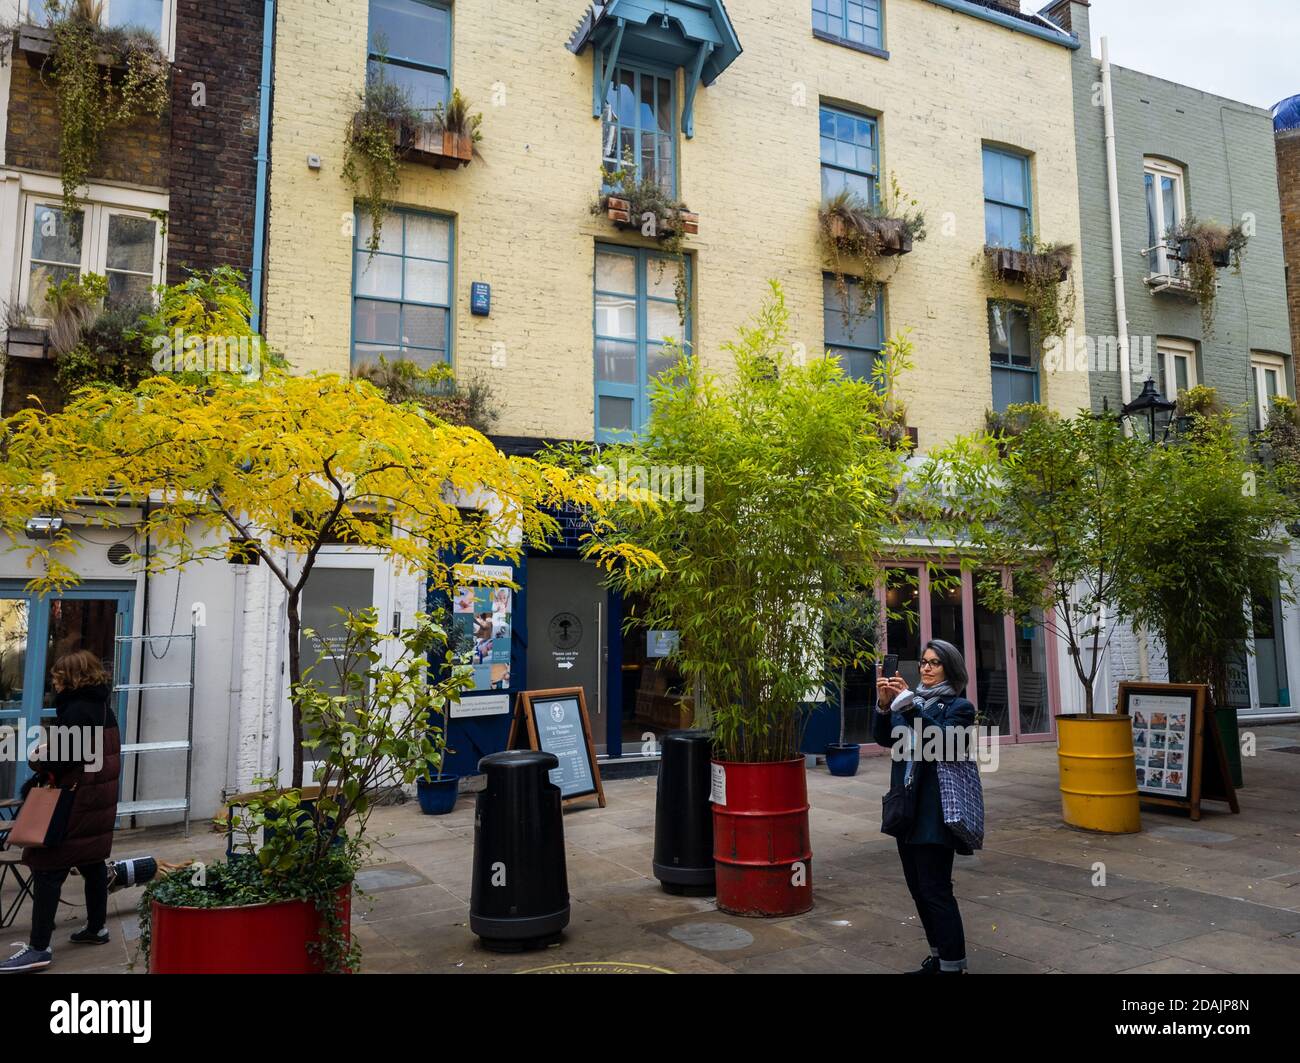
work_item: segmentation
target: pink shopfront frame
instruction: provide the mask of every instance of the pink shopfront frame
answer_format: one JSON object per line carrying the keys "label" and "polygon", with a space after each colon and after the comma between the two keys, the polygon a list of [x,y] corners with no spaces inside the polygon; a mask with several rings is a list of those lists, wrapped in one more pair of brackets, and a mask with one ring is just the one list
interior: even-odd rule
{"label": "pink shopfront frame", "polygon": [[[1047,685],[1048,727],[1046,731],[1024,734],[1020,733],[1019,670],[1016,659],[1017,645],[1015,617],[1007,613],[1002,616],[1007,689],[1008,718],[1011,733],[999,735],[999,744],[1016,744],[1036,742],[1054,742],[1056,738],[1055,716],[1060,712],[1058,655],[1053,617],[1044,613],[1038,626],[1043,639]],[[970,676],[966,694],[977,706],[981,705],[975,666],[975,580],[972,571],[962,570],[961,575],[963,640]],[[905,570],[918,576],[917,592],[920,642],[922,646],[932,637],[932,612],[930,566],[923,560],[899,559],[888,563],[889,570]],[[1011,570],[1003,568],[1000,572],[1003,586],[1010,589]],[[882,640],[881,654],[890,652],[887,634]],[[884,601],[885,587],[877,586],[878,600]],[[882,606],[881,629],[887,631]]]}

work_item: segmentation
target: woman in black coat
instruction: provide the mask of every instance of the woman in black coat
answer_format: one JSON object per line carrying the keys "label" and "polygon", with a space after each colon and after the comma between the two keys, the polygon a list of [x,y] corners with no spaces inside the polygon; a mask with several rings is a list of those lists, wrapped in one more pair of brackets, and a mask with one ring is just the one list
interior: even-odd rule
{"label": "woman in black coat", "polygon": [[[963,925],[951,883],[955,852],[970,855],[973,851],[947,827],[944,820],[936,762],[921,756],[929,728],[971,728],[975,723],[975,707],[961,695],[967,684],[966,666],[960,650],[943,640],[930,640],[921,653],[921,682],[914,693],[899,676],[877,680],[878,703],[873,718],[873,737],[878,744],[891,748],[902,742],[891,768],[891,789],[902,787],[909,767],[915,772],[916,815],[907,837],[896,839],[905,878],[924,928],[931,953],[915,974],[965,973],[967,965]],[[918,737],[922,745],[913,761],[913,750]],[[914,726],[919,718],[923,731],[919,737]]]}
{"label": "woman in black coat", "polygon": [[61,844],[48,848],[24,849],[22,862],[32,869],[33,891],[32,931],[27,947],[0,963],[0,973],[30,971],[49,966],[52,959],[51,940],[62,886],[74,866],[84,880],[88,924],[71,936],[71,942],[82,944],[107,944],[108,859],[117,812],[120,769],[120,739],[117,720],[110,705],[110,678],[96,654],[83,649],[58,659],[51,672],[57,710],[55,727],[81,729],[80,759],[68,759],[71,753],[66,743],[51,743],[31,759],[34,774],[27,787],[42,781],[76,789],[67,832]]}

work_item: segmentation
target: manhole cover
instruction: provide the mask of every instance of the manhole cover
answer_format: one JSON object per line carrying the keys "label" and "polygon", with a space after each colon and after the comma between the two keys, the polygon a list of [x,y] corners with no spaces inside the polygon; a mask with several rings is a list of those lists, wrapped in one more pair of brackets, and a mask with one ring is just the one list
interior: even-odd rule
{"label": "manhole cover", "polygon": [[731,951],[745,948],[754,943],[754,937],[748,931],[725,923],[705,922],[683,924],[669,930],[669,936],[682,943],[695,948],[710,951]]}
{"label": "manhole cover", "polygon": [[558,964],[517,972],[524,974],[673,974],[670,970],[648,965],[615,961],[592,961],[588,962]]}
{"label": "manhole cover", "polygon": [[358,872],[355,876],[356,883],[362,890],[371,892],[429,883],[427,878],[414,872],[385,868],[373,868]]}

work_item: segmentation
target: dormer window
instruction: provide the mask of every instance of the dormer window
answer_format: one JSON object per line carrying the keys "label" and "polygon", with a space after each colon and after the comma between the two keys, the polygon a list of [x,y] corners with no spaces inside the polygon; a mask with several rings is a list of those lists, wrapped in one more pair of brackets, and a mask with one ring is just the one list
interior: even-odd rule
{"label": "dormer window", "polygon": [[[652,131],[653,166],[660,167],[660,137],[672,129],[674,123],[666,123],[657,78],[661,75],[672,86],[679,68],[684,73],[684,91],[680,105],[680,128],[688,139],[694,136],[694,102],[699,85],[709,86],[741,53],[740,45],[721,0],[656,0],[652,5],[640,0],[609,0],[591,5],[568,43],[569,50],[578,55],[590,44],[594,65],[592,117],[606,118],[606,135],[612,120],[606,114],[611,100],[619,137],[630,123],[625,103],[654,101],[650,115],[641,114],[630,138],[645,147],[644,133]],[[627,71],[642,72],[649,70],[653,76],[648,83],[635,76],[625,96]],[[667,104],[675,113],[677,104],[669,94]],[[645,165],[646,155],[638,155],[638,165]]]}

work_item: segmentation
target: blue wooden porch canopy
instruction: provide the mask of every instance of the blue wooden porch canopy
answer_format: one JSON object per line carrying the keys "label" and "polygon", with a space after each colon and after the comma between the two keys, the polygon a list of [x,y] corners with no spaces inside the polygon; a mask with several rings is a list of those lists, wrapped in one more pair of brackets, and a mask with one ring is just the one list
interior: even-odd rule
{"label": "blue wooden porch canopy", "polygon": [[600,117],[619,58],[648,60],[674,69],[682,67],[686,75],[686,89],[681,124],[685,137],[693,137],[693,106],[698,85],[710,85],[743,51],[721,0],[607,0],[591,4],[566,46],[577,55],[590,43],[593,49],[596,76],[593,80],[593,117]]}

